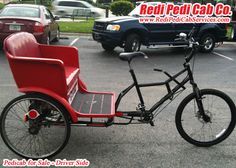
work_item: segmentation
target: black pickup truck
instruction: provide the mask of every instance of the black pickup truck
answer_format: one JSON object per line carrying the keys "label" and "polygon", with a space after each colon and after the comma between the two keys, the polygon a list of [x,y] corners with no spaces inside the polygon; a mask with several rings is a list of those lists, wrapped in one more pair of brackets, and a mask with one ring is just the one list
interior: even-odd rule
{"label": "black pickup truck", "polygon": [[174,41],[176,37],[180,32],[189,33],[194,25],[197,29],[197,34],[195,38],[202,44],[201,52],[211,52],[214,48],[216,42],[221,42],[226,39],[226,24],[218,24],[210,23],[198,24],[180,23],[176,23],[157,24],[159,23],[152,24],[148,24],[139,23],[138,17],[129,16],[125,16],[121,17],[108,18],[100,19],[95,21],[93,29],[93,39],[101,43],[102,47],[106,50],[112,50],[118,46],[122,47],[127,52],[138,51],[141,45],[149,46],[162,45],[179,45],[179,42]]}

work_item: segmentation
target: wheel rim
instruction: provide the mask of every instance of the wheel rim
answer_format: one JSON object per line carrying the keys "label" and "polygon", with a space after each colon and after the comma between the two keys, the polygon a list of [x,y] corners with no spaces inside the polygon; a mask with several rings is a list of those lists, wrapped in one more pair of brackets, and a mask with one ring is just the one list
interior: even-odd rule
{"label": "wheel rim", "polygon": [[[2,136],[4,137],[5,141],[13,151],[24,157],[29,158],[44,158],[49,156],[57,152],[63,145],[66,139],[67,131],[66,122],[64,117],[61,111],[55,106],[48,101],[37,98],[25,98],[15,102],[8,108],[6,113],[4,113],[2,123]],[[36,119],[39,121],[27,119],[26,114],[28,113],[29,109],[33,107],[32,105],[33,103],[35,108],[35,102],[37,102],[37,109],[41,115]],[[35,132],[35,125],[37,125],[38,132]],[[32,125],[33,121],[36,124]],[[32,128],[34,129],[32,132]]]}
{"label": "wheel rim", "polygon": [[192,99],[185,107],[182,114],[181,119],[182,128],[187,135],[189,137],[195,141],[203,143],[206,143],[214,141],[219,138],[225,133],[231,122],[231,112],[230,108],[226,102],[225,101],[225,100],[218,96],[211,94],[205,94],[207,95],[203,95],[203,99],[202,101],[206,116],[211,120],[206,121],[203,116],[199,114],[199,112],[197,109],[196,99]]}
{"label": "wheel rim", "polygon": [[213,44],[213,39],[211,37],[207,37],[204,41],[204,47],[206,50],[210,50],[212,48]]}
{"label": "wheel rim", "polygon": [[133,41],[132,46],[132,51],[139,51],[140,44],[139,39],[138,41],[137,39]]}

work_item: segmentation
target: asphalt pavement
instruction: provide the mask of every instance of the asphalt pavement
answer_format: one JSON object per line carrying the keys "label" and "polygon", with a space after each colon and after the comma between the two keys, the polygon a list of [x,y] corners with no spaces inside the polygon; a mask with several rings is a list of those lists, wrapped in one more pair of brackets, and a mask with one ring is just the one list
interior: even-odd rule
{"label": "asphalt pavement", "polygon": [[[236,131],[233,132],[228,139],[217,145],[209,148],[202,148],[193,146],[180,137],[176,129],[174,120],[177,107],[181,100],[191,92],[191,88],[188,84],[186,91],[170,104],[155,120],[155,127],[147,125],[112,126],[107,128],[96,128],[72,127],[71,137],[68,144],[63,151],[52,159],[66,159],[70,160],[82,158],[90,161],[90,167],[96,167],[100,168],[111,167],[126,167],[155,168],[162,167],[167,168],[171,167],[176,168],[190,167],[197,168],[234,168],[236,164]],[[82,80],[86,83],[89,90],[104,91],[111,91],[117,94],[132,82],[126,62],[119,60],[118,56],[122,49],[116,48],[114,52],[106,53],[98,43],[93,41],[91,36],[81,37],[70,37],[67,39],[63,39],[55,45],[71,45],[78,47],[80,60],[81,75]],[[212,88],[219,89],[225,92],[236,102],[236,43],[229,43],[221,46],[215,49],[213,53],[207,54],[200,53],[195,57],[194,72],[194,77],[200,88]],[[169,48],[147,49],[143,46],[142,50],[150,57],[146,60],[138,57],[133,63],[134,68],[140,82],[156,82],[167,79],[164,75],[158,72],[154,72],[153,68],[160,68],[173,74],[181,70],[184,60],[184,50],[181,48]],[[11,100],[19,94],[10,71],[8,63],[2,51],[0,51],[0,105],[1,109]],[[153,87],[142,90],[145,101],[149,107],[158,100],[166,93],[165,87]],[[138,101],[137,96],[133,90],[122,102],[120,110],[135,110]],[[6,158],[11,159],[16,158],[21,159],[11,152],[0,139],[0,160]]]}

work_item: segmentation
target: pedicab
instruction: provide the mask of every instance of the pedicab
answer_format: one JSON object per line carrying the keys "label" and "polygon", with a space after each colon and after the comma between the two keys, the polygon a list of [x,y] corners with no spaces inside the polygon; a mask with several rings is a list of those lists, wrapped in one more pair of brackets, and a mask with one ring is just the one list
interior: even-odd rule
{"label": "pedicab", "polygon": [[[19,96],[8,103],[1,113],[1,137],[10,150],[22,157],[35,159],[52,157],[60,152],[66,145],[69,139],[71,131],[71,126],[104,127],[108,127],[113,125],[148,124],[154,126],[153,119],[164,109],[163,104],[176,98],[182,91],[186,89],[185,85],[188,83],[192,86],[193,92],[183,99],[176,111],[175,121],[177,129],[180,134],[185,140],[194,145],[202,147],[208,147],[219,143],[226,139],[231,133],[235,126],[235,113],[236,109],[234,103],[229,96],[221,91],[213,89],[199,89],[194,79],[190,62],[194,57],[199,45],[193,38],[194,28],[188,36],[182,32],[177,40],[185,41],[189,52],[184,56],[183,70],[173,75],[161,69],[154,68],[154,71],[163,73],[169,78],[163,82],[143,83],[139,83],[132,65],[132,60],[138,57],[148,58],[143,52],[120,53],[119,58],[128,63],[130,73],[133,80],[133,83],[121,92],[115,101],[115,94],[112,92],[103,92],[89,91],[80,77],[80,71],[78,49],[71,46],[58,46],[38,44],[36,40],[32,34],[24,32],[17,33],[9,36],[4,42],[4,51],[9,63],[14,79],[19,91],[24,94]],[[149,109],[146,108],[144,99],[142,95],[141,88],[145,87],[162,86],[166,87],[167,93]],[[137,107],[134,111],[122,111],[118,110],[119,105],[123,97],[133,88],[137,91],[138,98]],[[169,83],[173,81],[176,85],[172,88]],[[116,121],[115,118],[123,118],[122,123],[120,120]],[[179,80],[180,75],[184,75],[184,79]],[[101,122],[100,119],[106,119]]]}

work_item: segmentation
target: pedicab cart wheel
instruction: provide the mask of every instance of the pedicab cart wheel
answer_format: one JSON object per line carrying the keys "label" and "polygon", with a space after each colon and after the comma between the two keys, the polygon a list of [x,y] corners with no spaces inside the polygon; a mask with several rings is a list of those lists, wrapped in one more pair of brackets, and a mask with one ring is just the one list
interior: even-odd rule
{"label": "pedicab cart wheel", "polygon": [[0,119],[1,129],[1,136],[6,145],[15,153],[25,158],[29,158],[36,159],[52,157],[58,153],[64,148],[68,141],[70,136],[70,126],[67,113],[62,105],[61,105],[53,99],[47,96],[39,94],[25,94],[27,95],[20,96],[12,100],[4,109],[1,115]]}

